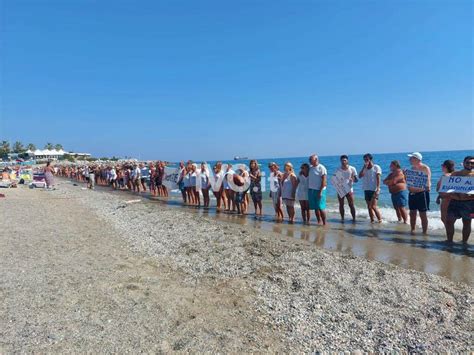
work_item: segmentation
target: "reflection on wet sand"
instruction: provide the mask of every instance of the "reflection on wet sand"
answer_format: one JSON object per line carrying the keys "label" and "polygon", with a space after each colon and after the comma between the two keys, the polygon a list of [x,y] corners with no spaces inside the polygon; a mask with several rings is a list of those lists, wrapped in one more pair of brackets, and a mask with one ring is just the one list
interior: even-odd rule
{"label": "reflection on wet sand", "polygon": [[341,223],[336,215],[329,216],[329,225],[325,227],[313,225],[305,225],[299,221],[294,224],[282,223],[275,223],[272,216],[272,212],[264,208],[264,216],[256,218],[252,215],[242,216],[230,213],[217,212],[215,208],[204,209],[183,205],[181,200],[173,198],[165,199],[142,195],[155,203],[163,203],[176,208],[185,208],[191,212],[228,222],[244,225],[273,232],[294,239],[300,239],[316,245],[322,248],[363,257],[369,259],[397,265],[406,268],[444,276],[456,281],[464,282],[470,284],[474,284],[474,246],[457,243],[451,246],[444,243],[445,237],[442,231],[431,231],[429,236],[417,235],[413,236],[409,234],[409,226],[400,224],[371,224],[367,221],[361,220],[354,223]]}

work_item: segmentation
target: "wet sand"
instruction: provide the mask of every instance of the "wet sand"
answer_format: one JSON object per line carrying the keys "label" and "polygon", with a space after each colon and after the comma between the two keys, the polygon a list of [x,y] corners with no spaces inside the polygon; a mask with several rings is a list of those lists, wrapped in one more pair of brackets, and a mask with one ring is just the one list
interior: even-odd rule
{"label": "wet sand", "polygon": [[[428,236],[423,236],[420,230],[414,236],[409,233],[410,229],[408,225],[393,223],[372,224],[366,219],[361,219],[354,223],[348,221],[341,223],[339,215],[328,214],[328,227],[315,226],[314,215],[312,225],[305,225],[300,222],[294,224],[274,222],[270,206],[264,206],[264,216],[256,218],[251,214],[245,216],[241,216],[231,213],[217,212],[215,206],[207,209],[183,205],[181,199],[173,197],[167,198],[153,197],[148,193],[135,194],[125,191],[112,191],[108,188],[98,187],[100,189],[121,195],[138,196],[157,203],[184,210],[198,215],[214,218],[220,221],[234,223],[280,234],[289,238],[305,241],[324,249],[336,251],[396,265],[409,269],[430,273],[446,277],[452,280],[474,285],[474,244],[464,245],[460,243],[461,236],[458,230],[455,236],[455,245],[446,245],[444,232],[439,230],[430,230]],[[474,236],[469,240],[472,244]]]}
{"label": "wet sand", "polygon": [[[4,218],[0,220],[0,266],[3,271],[0,288],[3,305],[0,309],[0,352],[172,352],[287,352],[342,351],[346,350],[423,352],[472,350],[473,289],[470,285],[451,281],[445,278],[319,248],[312,242],[250,225],[241,225],[190,212],[192,207],[174,208],[129,194],[85,190],[68,182],[61,182],[55,191],[32,190],[22,187],[5,191],[7,197],[0,201]],[[328,229],[319,239],[331,239]],[[242,218],[229,215],[229,220]]]}

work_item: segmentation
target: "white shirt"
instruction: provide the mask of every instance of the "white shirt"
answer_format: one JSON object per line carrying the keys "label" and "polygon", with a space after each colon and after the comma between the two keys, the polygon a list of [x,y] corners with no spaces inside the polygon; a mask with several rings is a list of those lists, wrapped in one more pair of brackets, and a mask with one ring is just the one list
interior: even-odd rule
{"label": "white shirt", "polygon": [[[323,176],[327,176],[327,171],[325,167],[321,164],[316,165],[318,166],[311,166],[309,170],[308,183],[308,188],[311,189],[316,190],[320,190],[321,188],[322,178]],[[326,188],[325,186],[324,189]]]}
{"label": "white shirt", "polygon": [[134,178],[139,178],[141,174],[141,172],[139,168],[138,167],[134,169],[133,168],[131,175]]}
{"label": "white shirt", "polygon": [[375,164],[374,164],[372,168],[370,169],[364,169],[364,175],[362,178],[362,187],[364,191],[376,191],[377,189],[377,175],[381,175],[382,174],[382,170],[380,166]]}
{"label": "white shirt", "polygon": [[354,176],[357,177],[357,171],[355,167],[349,165],[347,170],[342,169],[342,167],[340,167],[337,169],[335,174],[338,175],[342,176],[347,184],[350,186],[351,186],[351,191],[353,191],[352,187],[353,185],[353,180],[350,178]]}

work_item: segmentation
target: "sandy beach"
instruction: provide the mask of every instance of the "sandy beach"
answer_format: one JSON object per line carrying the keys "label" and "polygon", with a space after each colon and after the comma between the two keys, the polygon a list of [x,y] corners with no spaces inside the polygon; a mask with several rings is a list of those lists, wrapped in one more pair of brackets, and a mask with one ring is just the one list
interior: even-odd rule
{"label": "sandy beach", "polygon": [[3,190],[7,197],[0,199],[0,264],[3,272],[0,282],[0,352],[149,352],[304,352],[330,350],[391,351],[427,352],[434,351],[473,351],[473,284],[452,281],[446,278],[354,256],[323,250],[302,240],[289,239],[279,234],[245,225],[240,226],[164,205],[148,203],[136,196],[86,190],[63,179],[54,191],[22,188]]}

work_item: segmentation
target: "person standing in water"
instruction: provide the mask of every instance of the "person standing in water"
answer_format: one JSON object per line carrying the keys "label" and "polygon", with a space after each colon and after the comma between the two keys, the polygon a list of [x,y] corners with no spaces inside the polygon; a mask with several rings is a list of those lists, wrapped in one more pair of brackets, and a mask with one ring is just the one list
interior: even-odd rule
{"label": "person standing in water", "polygon": [[362,181],[362,185],[364,192],[366,202],[371,223],[374,223],[376,217],[379,223],[381,222],[381,215],[377,205],[380,192],[380,187],[382,170],[379,165],[373,163],[373,156],[370,154],[365,154],[363,157],[364,161],[364,165],[359,173],[359,177]]}
{"label": "person standing in water", "polygon": [[390,174],[384,179],[383,183],[388,186],[389,191],[391,194],[391,198],[393,206],[396,212],[397,217],[399,222],[403,221],[406,225],[408,218],[406,208],[408,204],[408,193],[405,176],[401,168],[399,161],[395,160],[390,163]]}
{"label": "person standing in water", "polygon": [[143,192],[146,192],[146,185],[148,182],[150,175],[150,171],[149,167],[142,163],[140,165],[140,182]]}
{"label": "person standing in water", "polygon": [[[456,220],[461,218],[463,223],[462,236],[462,242],[467,245],[471,232],[471,222],[474,215],[474,195],[465,193],[450,193],[450,200],[447,213],[447,217],[445,225],[446,226],[447,242],[452,244],[455,230],[454,224]],[[463,164],[464,170],[453,172],[450,176],[461,176],[474,178],[474,156],[468,156],[464,158]]]}
{"label": "person standing in water", "polygon": [[270,173],[271,171],[270,178],[270,197],[272,201],[275,212],[275,218],[278,222],[282,221],[284,217],[282,208],[281,189],[281,182],[282,174],[279,170],[278,166],[274,161],[269,164]]}
{"label": "person standing in water", "polygon": [[290,223],[294,223],[295,219],[295,209],[294,207],[296,190],[298,183],[294,170],[293,166],[290,161],[285,164],[285,172],[282,177],[281,194],[283,202],[286,207]]}
{"label": "person standing in water", "polygon": [[309,157],[310,169],[309,168],[308,193],[309,205],[310,209],[315,211],[315,214],[319,225],[326,225],[326,198],[327,176],[327,169],[323,165],[319,163],[318,155],[314,154]]}
{"label": "person standing in water", "polygon": [[201,191],[203,195],[203,207],[208,208],[210,203],[209,192],[210,185],[209,172],[207,169],[207,164],[206,162],[202,162],[199,176],[201,183]]}
{"label": "person standing in water", "polygon": [[425,174],[427,178],[426,186],[422,187],[418,187],[408,186],[409,194],[409,201],[410,219],[411,233],[414,234],[416,226],[417,213],[419,213],[421,221],[423,234],[427,235],[428,224],[427,211],[429,211],[431,183],[431,171],[429,167],[422,163],[422,156],[419,152],[415,152],[408,155],[412,170],[419,171]]}
{"label": "person standing in water", "polygon": [[354,203],[353,184],[358,181],[356,168],[350,165],[349,164],[349,159],[347,155],[342,155],[340,158],[341,166],[336,170],[335,174],[343,177],[345,182],[350,186],[350,191],[346,195],[341,197],[338,194],[339,209],[342,221],[344,221],[345,213],[344,201],[347,200],[350,210],[352,217],[354,223],[356,219],[356,212]]}
{"label": "person standing in water", "polygon": [[[439,193],[436,202],[440,207],[441,221],[442,219],[443,224],[446,224],[447,212],[450,200],[450,194],[444,193]],[[455,162],[451,160],[445,160],[441,166],[442,172],[443,173],[438,182],[436,190],[439,192],[441,185],[442,178],[445,176],[450,176],[454,172],[455,168]]]}
{"label": "person standing in water", "polygon": [[299,174],[297,179],[298,181],[296,197],[300,204],[301,210],[302,219],[305,224],[309,223],[310,217],[310,213],[308,197],[308,184],[309,168],[309,164],[305,163],[301,165]]}
{"label": "person standing in water", "polygon": [[226,209],[226,205],[227,201],[225,198],[224,193],[223,181],[224,177],[224,173],[222,170],[222,161],[221,163],[220,161],[215,164],[213,168],[214,176],[214,180],[213,193],[216,199],[216,212],[220,212],[222,207],[221,207],[223,202],[224,204],[224,209]]}
{"label": "person standing in water", "polygon": [[235,198],[235,193],[230,184],[230,181],[234,180],[233,179],[233,174],[234,176],[235,172],[232,168],[232,164],[229,163],[227,166],[227,170],[224,175],[223,185],[224,189],[225,196],[227,201],[226,211],[229,212],[231,211],[234,212],[236,211]]}
{"label": "person standing in water", "polygon": [[261,174],[257,160],[250,160],[250,171],[249,175],[251,183],[250,186],[250,193],[254,204],[255,212],[255,216],[262,216],[262,199],[261,178]]}
{"label": "person standing in water", "polygon": [[178,182],[177,180],[178,187],[182,195],[183,203],[186,204],[187,202],[187,200],[186,189],[184,181],[186,174],[186,169],[183,161],[182,160],[179,164],[179,171]]}

